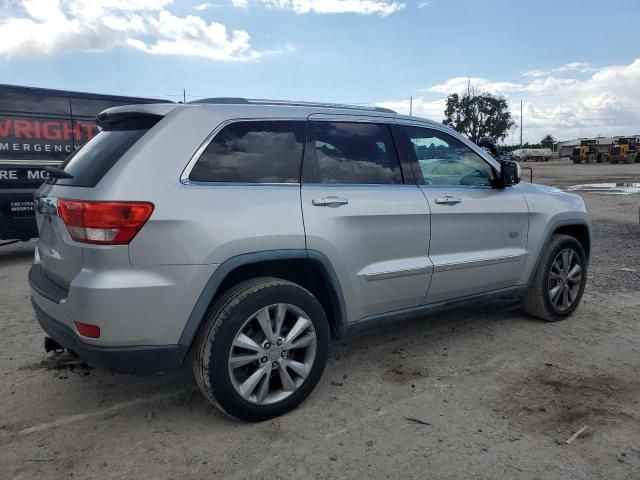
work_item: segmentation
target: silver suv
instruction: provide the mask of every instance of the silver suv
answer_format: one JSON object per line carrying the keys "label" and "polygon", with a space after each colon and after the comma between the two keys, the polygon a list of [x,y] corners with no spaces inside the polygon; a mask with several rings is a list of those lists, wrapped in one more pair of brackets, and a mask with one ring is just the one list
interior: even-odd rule
{"label": "silver suv", "polygon": [[591,244],[589,219],[582,198],[547,187],[520,182],[517,164],[496,161],[490,154],[441,124],[376,108],[212,98],[192,104],[154,104],[111,108],[97,116],[102,132],[71,156],[37,192],[36,207],[40,236],[29,278],[36,317],[47,334],[47,349],[66,348],[92,364],[120,372],[157,372],[190,361],[202,392],[219,408],[235,418],[257,421],[280,415],[297,406],[311,393],[325,368],[330,341],[392,319],[424,315],[437,309],[497,296],[521,297],[524,310],[546,321],[562,320],[576,309],[583,293]]}

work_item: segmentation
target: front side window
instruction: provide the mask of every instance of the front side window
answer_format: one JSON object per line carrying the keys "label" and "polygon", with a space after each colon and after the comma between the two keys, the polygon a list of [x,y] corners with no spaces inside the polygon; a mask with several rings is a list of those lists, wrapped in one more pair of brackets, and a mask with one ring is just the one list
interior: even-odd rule
{"label": "front side window", "polygon": [[314,122],[316,166],[313,179],[314,183],[377,184],[402,184],[402,176],[389,125],[379,124],[348,122]]}
{"label": "front side window", "polygon": [[218,133],[205,149],[190,173],[189,179],[194,181],[213,182],[283,183],[298,183],[305,135],[305,121],[248,121],[233,123],[226,126]]}
{"label": "front side window", "polygon": [[425,181],[426,185],[455,185],[490,186],[493,178],[493,171],[490,165],[479,155],[466,145],[452,136],[432,129],[406,126],[406,130]]}

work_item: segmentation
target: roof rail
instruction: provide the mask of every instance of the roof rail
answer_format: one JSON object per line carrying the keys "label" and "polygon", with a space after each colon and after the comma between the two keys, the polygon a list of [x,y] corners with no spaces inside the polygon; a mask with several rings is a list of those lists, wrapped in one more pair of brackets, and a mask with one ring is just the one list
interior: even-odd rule
{"label": "roof rail", "polygon": [[269,105],[294,106],[317,107],[358,110],[397,114],[395,111],[387,108],[355,105],[328,103],[300,101],[271,100],[265,99],[250,99],[235,97],[214,97],[186,102],[192,104],[223,104],[227,105],[240,104]]}

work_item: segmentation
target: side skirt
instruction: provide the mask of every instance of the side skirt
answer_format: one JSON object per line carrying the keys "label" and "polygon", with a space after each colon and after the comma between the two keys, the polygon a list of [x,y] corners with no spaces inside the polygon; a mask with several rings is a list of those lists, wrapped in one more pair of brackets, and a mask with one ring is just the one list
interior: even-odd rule
{"label": "side skirt", "polygon": [[488,300],[499,298],[520,298],[525,292],[528,286],[515,286],[492,291],[425,305],[369,316],[346,324],[343,328],[343,336],[351,336],[364,330],[378,326],[396,322],[402,320],[419,317]]}

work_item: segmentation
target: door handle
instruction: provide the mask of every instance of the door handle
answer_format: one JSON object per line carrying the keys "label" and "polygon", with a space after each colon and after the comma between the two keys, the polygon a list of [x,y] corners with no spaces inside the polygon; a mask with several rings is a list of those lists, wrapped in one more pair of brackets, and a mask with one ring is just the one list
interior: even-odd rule
{"label": "door handle", "polygon": [[335,208],[344,205],[348,204],[348,200],[344,198],[331,196],[321,198],[312,200],[312,204],[315,206],[326,206],[331,208]]}
{"label": "door handle", "polygon": [[462,202],[461,198],[447,195],[447,196],[443,197],[439,197],[435,199],[435,203],[438,204],[454,205]]}

